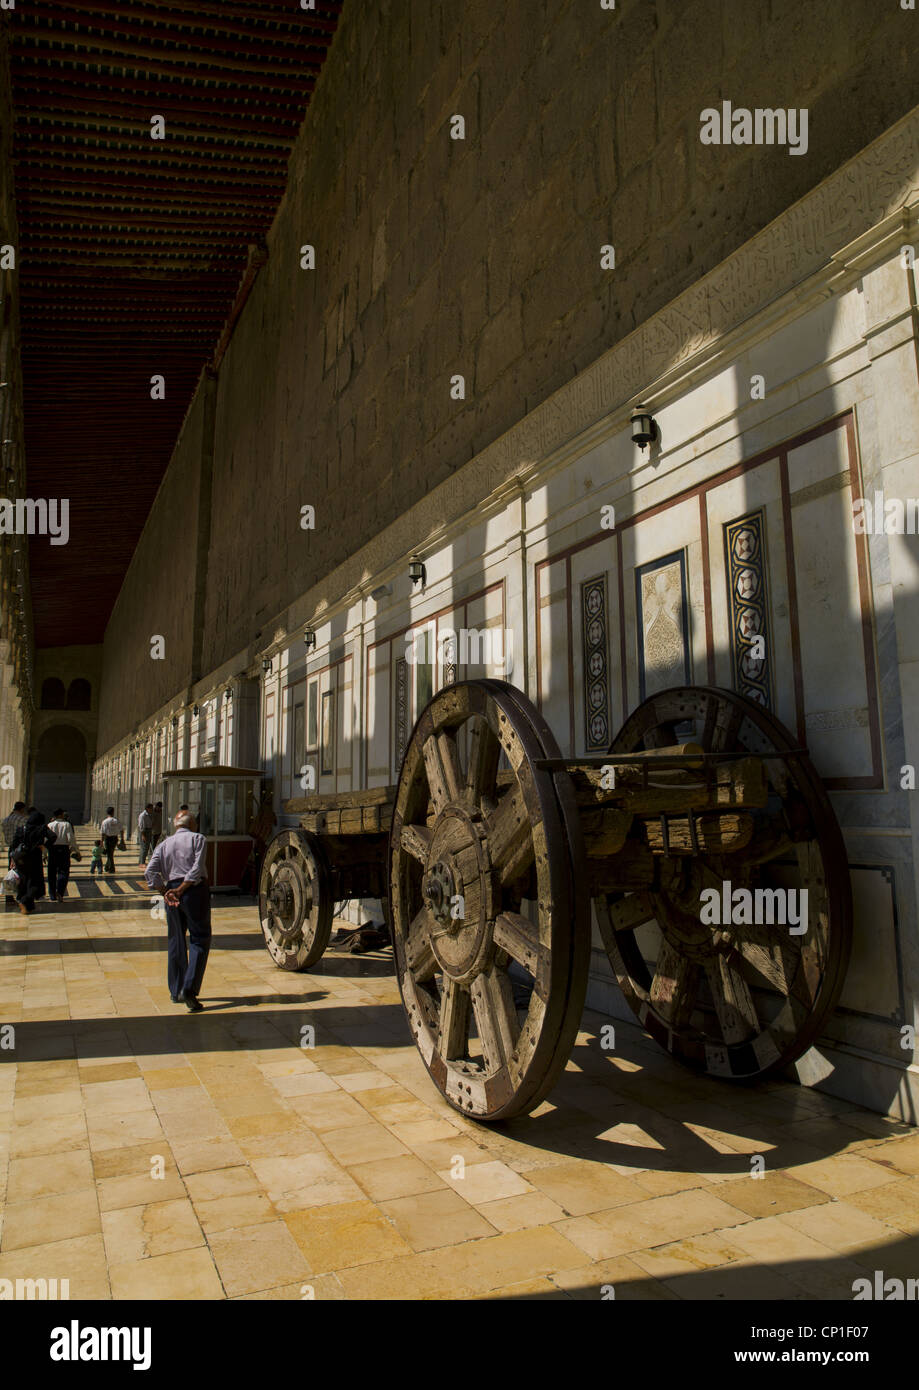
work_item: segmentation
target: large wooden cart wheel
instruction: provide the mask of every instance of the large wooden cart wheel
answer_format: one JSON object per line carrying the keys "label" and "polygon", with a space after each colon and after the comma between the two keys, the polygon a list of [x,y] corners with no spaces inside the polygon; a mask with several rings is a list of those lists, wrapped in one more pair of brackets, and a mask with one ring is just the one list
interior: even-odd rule
{"label": "large wooden cart wheel", "polygon": [[501,681],[472,681],[449,686],[434,697],[416,724],[405,754],[397,788],[390,843],[392,933],[399,986],[414,1038],[432,1078],[452,1107],[479,1120],[497,1121],[531,1110],[545,1097],[567,1061],[583,1009],[589,954],[589,902],[579,888],[583,875],[583,853],[567,775],[538,769],[536,761],[560,756],[550,733],[524,695]]}
{"label": "large wooden cart wheel", "polygon": [[[613,743],[610,754],[675,746],[685,734],[707,752],[745,751],[763,756],[769,790],[767,808],[756,812],[753,839],[741,853],[685,856],[664,891],[611,892],[593,900],[608,955],[626,999],[644,1028],[676,1058],[696,1068],[728,1079],[752,1079],[790,1064],[816,1040],[839,995],[849,958],[851,939],[851,888],[844,844],[832,807],[809,757],[801,753],[778,758],[798,746],[789,731],[761,706],[727,689],[692,687],[671,689],[649,698],[632,714]],[[723,902],[716,915],[725,918],[725,883],[731,896],[740,889],[768,889],[807,890],[806,931],[792,934],[770,894],[761,896],[760,922],[738,923],[735,917],[747,915],[741,896],[728,921],[708,922],[716,913],[713,897],[702,898],[703,890],[718,889]]]}
{"label": "large wooden cart wheel", "polygon": [[260,921],[269,953],[282,970],[305,971],[318,961],[328,945],[332,925],[334,905],[329,886],[329,872],[320,841],[316,837],[298,829],[280,831],[267,846],[261,870],[259,889]]}

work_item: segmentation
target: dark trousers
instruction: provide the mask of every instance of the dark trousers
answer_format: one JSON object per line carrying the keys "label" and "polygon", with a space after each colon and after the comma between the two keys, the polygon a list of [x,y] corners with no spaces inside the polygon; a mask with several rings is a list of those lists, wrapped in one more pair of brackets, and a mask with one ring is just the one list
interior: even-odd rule
{"label": "dark trousers", "polygon": [[68,845],[48,847],[48,871],[49,891],[52,898],[65,895],[69,879],[71,854]]}
{"label": "dark trousers", "polygon": [[[174,908],[166,904],[166,913],[168,929],[168,982],[171,995],[176,996],[182,993],[197,997],[202,985],[211,942],[211,916],[209,886],[206,882],[191,886],[181,897],[180,906]],[[167,888],[177,887],[183,880],[175,879],[168,882]],[[186,948],[186,930],[190,942]]]}
{"label": "dark trousers", "polygon": [[153,849],[152,840],[152,831],[141,831],[141,859],[145,864],[149,859]]}
{"label": "dark trousers", "polygon": [[118,836],[103,836],[103,849],[106,856],[105,867],[106,872],[115,872],[114,853],[118,840]]}

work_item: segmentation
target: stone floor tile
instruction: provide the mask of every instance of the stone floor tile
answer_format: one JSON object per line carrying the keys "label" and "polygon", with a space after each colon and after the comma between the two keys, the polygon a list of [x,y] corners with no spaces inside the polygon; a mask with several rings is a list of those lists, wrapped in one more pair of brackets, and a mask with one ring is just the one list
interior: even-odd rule
{"label": "stone floor tile", "polygon": [[46,1244],[37,1244],[0,1254],[0,1279],[44,1278],[61,1280],[69,1280],[69,1300],[102,1300],[111,1298],[110,1281],[101,1233],[68,1239]]}
{"label": "stone floor tile", "polygon": [[648,1195],[639,1184],[631,1178],[622,1176],[601,1164],[574,1161],[524,1171],[523,1176],[563,1208],[565,1213],[575,1216],[644,1200]]}
{"label": "stone floor tile", "polygon": [[374,1160],[394,1158],[409,1153],[407,1147],[402,1143],[381,1124],[373,1122],[360,1125],[350,1125],[342,1129],[322,1132],[322,1140],[329,1152],[343,1165],[365,1164]]}
{"label": "stone floor tile", "polygon": [[204,1237],[195,1211],[187,1198],[164,1200],[102,1213],[102,1227],[108,1261],[111,1267],[204,1245]]}
{"label": "stone floor tile", "polygon": [[260,1191],[261,1187],[257,1176],[252,1168],[246,1163],[188,1174],[185,1178],[185,1185],[192,1200],[196,1202],[206,1201],[229,1196],[237,1196]]}
{"label": "stone floor tile", "polygon": [[18,1094],[13,1107],[13,1117],[16,1124],[24,1125],[34,1121],[41,1121],[60,1116],[82,1113],[84,1107],[79,1088],[74,1087],[67,1090],[19,1099]]}
{"label": "stone floor tile", "polygon": [[570,1298],[588,1302],[644,1300],[672,1301],[680,1297],[658,1279],[652,1276],[631,1258],[622,1256],[573,1269],[563,1270],[549,1276],[551,1281]]}
{"label": "stone floor tile", "polygon": [[493,1235],[497,1230],[484,1215],[477,1211],[450,1189],[442,1189],[380,1202],[380,1210],[392,1221],[402,1237],[416,1251],[424,1251]]}
{"label": "stone floor tile", "polygon": [[349,1174],[373,1201],[380,1202],[445,1188],[446,1184],[431,1168],[416,1157],[407,1153],[403,1155],[361,1163],[349,1166]]}
{"label": "stone floor tile", "polygon": [[733,1240],[733,1230],[725,1232],[708,1232],[641,1251],[635,1251],[629,1257],[638,1267],[660,1280],[679,1274],[693,1273],[698,1270],[711,1268],[745,1259],[745,1251]]}
{"label": "stone floor tile", "polygon": [[94,1177],[91,1157],[88,1147],[56,1154],[10,1159],[5,1200],[10,1203],[86,1189],[92,1186]]}
{"label": "stone floor tile", "polygon": [[507,1233],[532,1227],[550,1225],[564,1218],[566,1213],[556,1202],[539,1190],[476,1204],[478,1210],[499,1232]]}
{"label": "stone floor tile", "polygon": [[88,1142],[86,1122],[83,1113],[62,1115],[43,1120],[39,1119],[25,1124],[17,1124],[11,1134],[9,1152],[11,1158],[36,1156],[63,1152],[87,1147]]}
{"label": "stone floor tile", "polygon": [[788,1171],[789,1176],[820,1190],[832,1197],[846,1197],[850,1194],[881,1186],[896,1180],[897,1173],[864,1157],[851,1154],[840,1154],[815,1162],[789,1166]]}
{"label": "stone floor tile", "polygon": [[798,1169],[793,1177],[782,1171],[771,1171],[767,1169],[760,1178],[746,1177],[728,1181],[719,1185],[717,1191],[718,1197],[754,1217],[772,1216],[787,1211],[820,1204],[828,1200],[826,1191],[808,1185],[801,1176],[802,1170]]}
{"label": "stone floor tile", "polygon": [[892,1227],[878,1220],[845,1201],[835,1201],[821,1205],[782,1214],[778,1219],[834,1250],[846,1253],[868,1249],[889,1242],[894,1234]]}
{"label": "stone floor tile", "polygon": [[206,1245],[114,1265],[110,1269],[112,1293],[115,1299],[184,1301],[193,1300],[220,1299],[224,1296],[224,1288],[218,1275],[211,1252]]}
{"label": "stone floor tile", "polygon": [[4,1210],[1,1249],[3,1253],[27,1246],[43,1244],[94,1234],[101,1229],[99,1207],[94,1186],[78,1191],[9,1203]]}
{"label": "stone floor tile", "polygon": [[850,1194],[847,1199],[850,1205],[908,1234],[919,1233],[919,1177],[898,1177],[896,1181],[887,1185]]}
{"label": "stone floor tile", "polygon": [[209,1237],[209,1247],[227,1296],[231,1298],[244,1293],[253,1293],[283,1284],[306,1281],[312,1270],[283,1219],[268,1222],[216,1232]]}
{"label": "stone floor tile", "polygon": [[209,1235],[215,1231],[220,1231],[233,1227],[243,1227],[277,1219],[278,1213],[266,1196],[262,1193],[249,1192],[236,1195],[228,1195],[211,1199],[195,1200],[194,1208],[203,1229]]}
{"label": "stone floor tile", "polygon": [[483,1162],[464,1163],[460,1169],[452,1167],[437,1170],[438,1176],[468,1202],[474,1205],[490,1202],[505,1197],[517,1196],[534,1190],[532,1185],[506,1164],[495,1160]]}
{"label": "stone floor tile", "polygon": [[164,1172],[162,1176],[155,1176],[149,1164],[139,1175],[124,1175],[100,1179],[96,1185],[99,1207],[102,1213],[153,1203],[184,1199],[186,1195],[186,1188],[179,1173],[173,1168]]}
{"label": "stone floor tile", "polygon": [[[99,1065],[94,1062],[80,1063],[79,1080],[82,1085],[116,1081],[141,1077],[142,1073],[134,1060],[126,1060],[120,1062],[104,1065]],[[69,992],[72,999],[73,993],[72,987]]]}
{"label": "stone floor tile", "polygon": [[147,1108],[152,1104],[145,1080],[139,1077],[135,1078],[103,1081],[83,1085],[82,1094],[87,1116],[111,1115],[137,1111]]}
{"label": "stone floor tile", "polygon": [[162,1171],[167,1173],[177,1171],[173,1152],[170,1146],[162,1142],[162,1137],[159,1142],[151,1142],[122,1146],[105,1150],[94,1150],[91,1155],[96,1181],[118,1177],[149,1177],[155,1172]]}
{"label": "stone floor tile", "polygon": [[158,1141],[167,1142],[163,1127],[155,1111],[151,1108],[113,1114],[87,1115],[86,1120],[90,1146],[93,1151],[129,1146],[133,1147],[142,1142],[150,1142],[155,1146]]}
{"label": "stone floor tile", "polygon": [[320,1274],[361,1264],[394,1259],[410,1253],[412,1249],[374,1203],[362,1200],[291,1213],[284,1217],[288,1227],[311,1267]]}

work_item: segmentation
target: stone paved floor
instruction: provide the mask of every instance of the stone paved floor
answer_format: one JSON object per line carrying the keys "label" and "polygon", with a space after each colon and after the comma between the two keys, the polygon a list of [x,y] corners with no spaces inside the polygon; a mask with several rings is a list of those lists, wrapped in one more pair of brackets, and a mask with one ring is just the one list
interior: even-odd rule
{"label": "stone paved floor", "polygon": [[[389,959],[331,953],[310,976],[279,973],[263,950],[254,908],[215,909],[214,944],[198,1017],[169,1002],[162,926],[145,911],[0,914],[0,1025],[15,1026],[15,1050],[0,1048],[0,1278],[68,1278],[71,1298],[467,1298],[505,1296],[597,1299],[610,1283],[619,1298],[852,1298],[852,1281],[881,1268],[887,1277],[919,1277],[919,1132],[852,1106],[778,1081],[749,1091],[691,1076],[632,1028],[616,1024],[616,1052],[600,1049],[600,1016],[587,1014],[567,1071],[552,1098],[535,1115],[491,1131],[466,1121],[439,1099],[408,1036]],[[315,1048],[298,1046],[305,1024],[316,1028]],[[765,1158],[766,1176],[751,1178],[752,1155]]]}

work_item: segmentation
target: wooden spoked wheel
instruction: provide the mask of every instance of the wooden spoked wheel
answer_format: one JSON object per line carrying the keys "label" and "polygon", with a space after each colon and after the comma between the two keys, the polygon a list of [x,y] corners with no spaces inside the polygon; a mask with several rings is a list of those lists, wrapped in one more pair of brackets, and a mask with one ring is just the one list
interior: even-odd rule
{"label": "wooden spoked wheel", "polygon": [[332,925],[334,904],[329,887],[329,874],[324,853],[318,838],[298,829],[282,830],[267,846],[260,877],[259,894],[260,921],[269,953],[279,968],[291,971],[305,971],[318,961],[328,945]]}
{"label": "wooden spoked wheel", "polygon": [[412,1032],[432,1079],[453,1107],[481,1121],[498,1121],[532,1110],[548,1093],[567,1060],[583,1010],[589,951],[589,905],[579,891],[577,823],[569,836],[565,776],[536,768],[537,760],[560,757],[551,735],[522,693],[497,680],[450,685],[433,698],[416,725],[406,751],[397,788],[390,843],[392,935],[400,989]]}
{"label": "wooden spoked wheel", "polygon": [[[688,738],[710,752],[742,751],[762,756],[768,782],[768,805],[754,813],[754,834],[743,852],[661,860],[657,877],[662,889],[603,894],[593,900],[608,955],[626,999],[644,1028],[678,1060],[722,1078],[752,1079],[791,1063],[811,1045],[835,1004],[845,976],[851,945],[851,892],[846,853],[834,811],[807,755],[777,756],[798,746],[788,730],[761,706],[726,689],[691,687],[667,690],[648,699],[629,718],[609,751],[616,754],[672,746]],[[757,896],[757,890],[807,890],[807,910],[793,934],[772,891]],[[718,890],[720,907],[709,892]]]}

